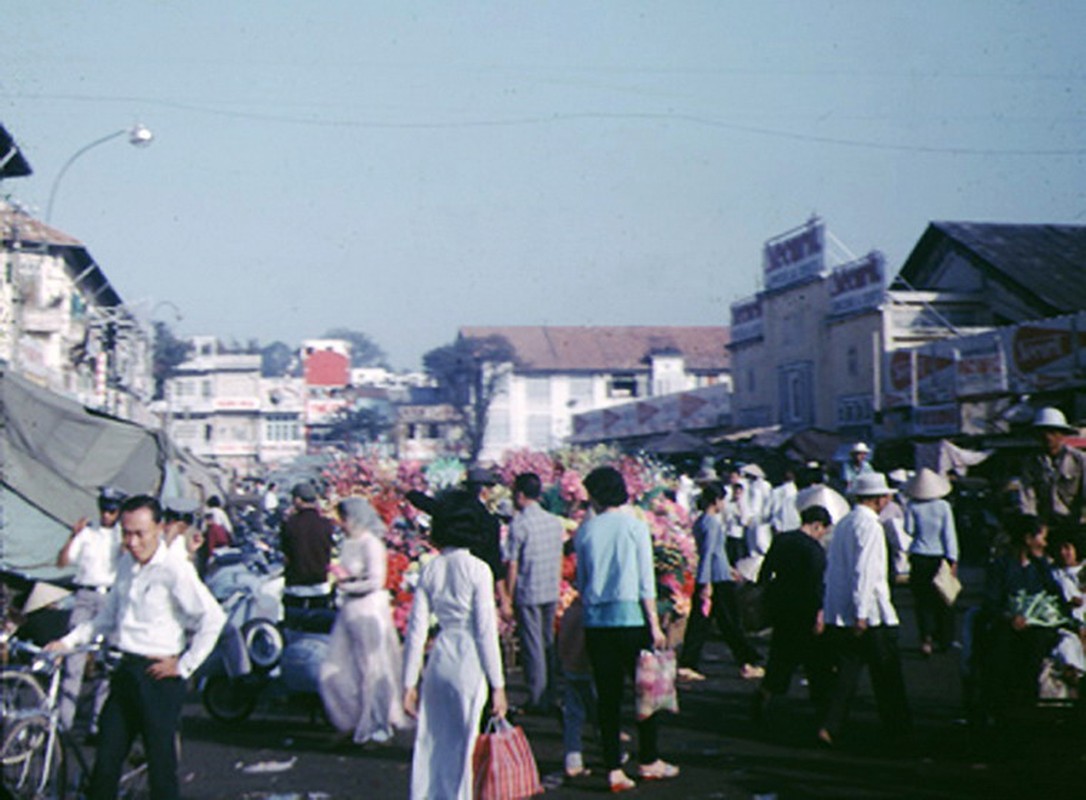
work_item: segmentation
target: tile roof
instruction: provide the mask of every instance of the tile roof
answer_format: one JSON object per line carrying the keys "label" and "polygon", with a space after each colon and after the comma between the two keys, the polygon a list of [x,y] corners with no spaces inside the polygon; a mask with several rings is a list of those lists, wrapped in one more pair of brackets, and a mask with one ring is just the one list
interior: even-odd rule
{"label": "tile roof", "polygon": [[998,274],[1005,280],[1016,285],[1024,295],[1033,297],[1040,316],[1050,316],[1086,309],[1086,226],[1035,224],[1012,224],[945,222],[932,222],[906,261],[900,273],[915,289],[942,288],[928,284],[934,277],[932,256],[944,242]]}
{"label": "tile roof", "polygon": [[461,337],[482,338],[494,335],[505,337],[515,350],[521,363],[521,370],[551,372],[574,371],[638,371],[648,369],[650,355],[677,352],[684,356],[686,370],[709,372],[727,371],[730,367],[730,355],[726,347],[730,339],[729,327],[723,326],[470,326],[459,329]]}
{"label": "tile roof", "polygon": [[0,238],[6,244],[10,244],[16,240],[27,243],[77,247],[83,247],[82,242],[6,203],[0,202]]}

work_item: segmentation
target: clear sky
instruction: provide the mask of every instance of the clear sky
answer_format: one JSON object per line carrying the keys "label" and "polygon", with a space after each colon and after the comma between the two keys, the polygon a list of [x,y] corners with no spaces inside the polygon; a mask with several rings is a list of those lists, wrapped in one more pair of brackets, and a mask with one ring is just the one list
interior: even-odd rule
{"label": "clear sky", "polygon": [[6,3],[0,43],[0,118],[21,146],[36,174],[4,182],[0,190],[44,218],[51,187],[64,161],[83,145],[140,120],[156,133],[152,147],[137,151],[118,138],[85,153],[59,183],[51,223],[83,241],[126,301],[173,323],[179,333],[297,343],[337,325],[370,333],[397,367],[416,367],[423,352],[450,341],[460,325],[545,324],[728,324],[730,303],[758,290],[763,242],[819,213],[834,236],[856,255],[879,248],[895,273],[931,220],[1086,224],[1086,1],[884,0],[714,2],[393,2],[341,1],[13,2]]}

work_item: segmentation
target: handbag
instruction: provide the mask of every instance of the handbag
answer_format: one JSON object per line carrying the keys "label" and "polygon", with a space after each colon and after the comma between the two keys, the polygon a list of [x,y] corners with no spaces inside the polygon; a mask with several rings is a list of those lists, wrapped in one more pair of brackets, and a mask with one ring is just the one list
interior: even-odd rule
{"label": "handbag", "polygon": [[635,674],[635,696],[636,716],[639,721],[645,720],[658,711],[665,710],[674,713],[678,712],[678,697],[676,687],[677,666],[675,652],[669,649],[662,650],[641,650],[638,656]]}
{"label": "handbag", "polygon": [[484,732],[478,736],[473,753],[473,800],[516,800],[540,794],[543,790],[538,769],[531,747],[522,728],[514,725],[504,718],[491,717]]}
{"label": "handbag", "polygon": [[932,580],[934,587],[946,604],[949,606],[953,605],[961,590],[962,586],[959,580],[953,573],[949,564],[946,560],[942,560],[939,567]]}

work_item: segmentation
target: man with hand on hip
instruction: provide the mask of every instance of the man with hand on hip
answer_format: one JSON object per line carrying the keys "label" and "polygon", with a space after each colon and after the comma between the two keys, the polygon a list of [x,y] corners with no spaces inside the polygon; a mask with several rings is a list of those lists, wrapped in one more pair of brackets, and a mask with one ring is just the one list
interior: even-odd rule
{"label": "man with hand on hip", "polygon": [[[176,741],[187,680],[213,650],[226,616],[197,575],[191,563],[170,556],[163,535],[163,512],[158,500],[145,494],[126,499],[120,510],[124,553],[118,562],[117,579],[104,607],[94,619],[80,624],[66,636],[47,645],[46,649],[57,653],[107,635],[123,655],[111,679],[109,697],[101,714],[99,741],[88,797],[94,800],[116,797],[124,761],[136,735],[142,737],[147,757],[151,796],[159,800],[177,800],[178,788]],[[194,631],[186,644],[186,628]]]}

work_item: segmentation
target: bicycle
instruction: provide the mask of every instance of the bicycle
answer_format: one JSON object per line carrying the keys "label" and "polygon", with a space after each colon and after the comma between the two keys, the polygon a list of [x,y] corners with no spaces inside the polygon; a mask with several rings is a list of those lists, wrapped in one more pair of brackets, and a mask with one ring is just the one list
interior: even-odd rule
{"label": "bicycle", "polygon": [[[24,679],[38,673],[46,678],[48,688],[43,691],[35,680],[38,690],[43,692],[44,699],[36,708],[29,704],[13,710],[9,717],[5,706],[5,731],[0,747],[0,765],[3,775],[3,785],[13,796],[22,800],[48,800],[83,795],[92,772],[81,747],[60,724],[58,704],[62,674],[61,666],[64,658],[78,652],[102,652],[102,648],[95,644],[78,647],[64,653],[50,653],[35,645],[10,638],[8,646],[31,656],[30,675],[21,670],[6,670],[4,674],[21,675]],[[119,797],[132,800],[149,798],[147,765],[139,753],[130,755],[120,781]],[[11,677],[12,684],[29,693],[24,680]],[[73,795],[68,793],[70,787],[74,788]]]}

